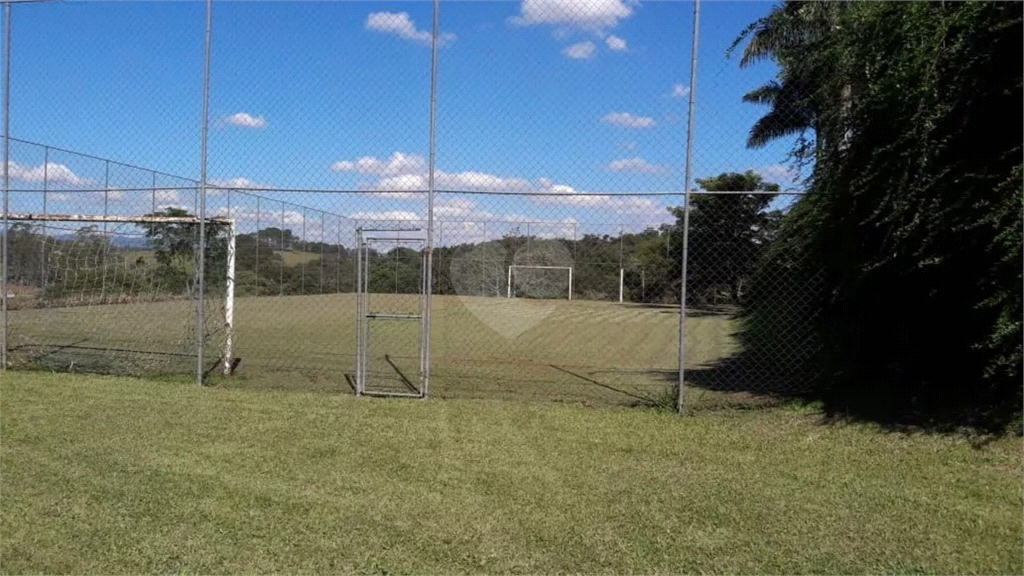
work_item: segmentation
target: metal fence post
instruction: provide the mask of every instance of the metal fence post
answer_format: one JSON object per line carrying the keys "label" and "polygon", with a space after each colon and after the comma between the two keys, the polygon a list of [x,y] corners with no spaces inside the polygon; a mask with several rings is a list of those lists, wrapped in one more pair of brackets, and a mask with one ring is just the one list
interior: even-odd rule
{"label": "metal fence post", "polygon": [[196,381],[199,386],[203,386],[203,359],[205,335],[204,330],[205,255],[205,236],[206,202],[208,143],[210,73],[213,0],[207,0],[205,40],[205,54],[202,117],[201,140],[200,194],[199,203],[199,237],[197,319],[197,364]]}
{"label": "metal fence post", "polygon": [[[42,194],[42,211],[44,215],[48,213],[48,208],[47,204],[48,196],[49,172],[49,148],[48,146],[44,148]],[[41,225],[44,240],[41,244],[40,255],[40,284],[45,291],[47,282],[46,265],[46,244],[45,240],[47,231],[47,226],[45,222]]]}
{"label": "metal fence post", "polygon": [[[308,242],[306,234],[306,211],[303,207],[302,214],[301,233],[303,252],[305,252],[308,247]],[[306,267],[305,258],[303,257],[300,266],[300,272],[301,276],[300,285],[300,294],[305,296],[305,273]]]}
{"label": "metal fence post", "polygon": [[431,330],[433,242],[436,151],[436,118],[437,86],[439,11],[439,0],[434,0],[433,11],[431,78],[429,125],[429,160],[426,247],[426,280],[423,319],[423,331],[421,339],[422,350],[421,355],[423,367],[422,395],[425,399],[429,396],[431,364],[430,357],[430,336]]}
{"label": "metal fence post", "polygon": [[285,237],[284,233],[285,229],[285,211],[284,204],[281,202],[281,219],[280,240],[280,244],[279,248],[282,252],[282,257],[279,261],[279,296],[284,296],[283,287],[284,274],[283,271],[283,265],[285,246]]}
{"label": "metal fence post", "polygon": [[8,0],[4,5],[6,27],[5,32],[4,67],[3,157],[3,222],[2,265],[0,271],[0,325],[0,371],[6,370],[7,362],[8,336],[8,296],[7,283],[9,259],[8,247],[9,227],[9,158],[10,92],[11,10],[11,4]]}
{"label": "metal fence post", "polygon": [[679,373],[676,411],[682,412],[685,395],[686,330],[687,316],[686,312],[687,284],[687,264],[692,161],[694,130],[695,97],[696,89],[699,28],[700,0],[695,0],[694,6],[691,67],[689,97],[688,129],[685,168],[683,242],[681,253],[681,278],[680,301],[679,340]]}
{"label": "metal fence post", "polygon": [[325,219],[326,215],[325,212],[321,211],[320,228],[320,233],[319,237],[320,245],[320,274],[319,293],[324,294],[324,284],[325,266],[324,255],[325,257],[324,249],[326,241],[325,230]]}
{"label": "metal fence post", "polygon": [[256,196],[256,212],[255,237],[256,241],[255,258],[255,291],[254,296],[259,297],[261,290],[259,279],[260,277],[260,250],[262,242],[260,235],[260,197]]}

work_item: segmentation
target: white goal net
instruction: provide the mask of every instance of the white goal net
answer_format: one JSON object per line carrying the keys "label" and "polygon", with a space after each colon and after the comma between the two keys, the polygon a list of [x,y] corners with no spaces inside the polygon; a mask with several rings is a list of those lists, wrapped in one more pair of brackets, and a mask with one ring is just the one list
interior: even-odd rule
{"label": "white goal net", "polygon": [[229,219],[206,219],[205,281],[199,281],[199,219],[191,216],[101,216],[9,214],[7,231],[8,270],[3,297],[8,311],[6,363],[12,367],[34,367],[52,370],[130,374],[186,373],[195,370],[198,341],[197,335],[199,290],[203,288],[203,343],[209,373],[230,368],[233,335],[234,225]]}
{"label": "white goal net", "polygon": [[513,265],[508,267],[507,288],[507,298],[522,297],[544,299],[565,299],[572,300],[573,294],[573,268],[566,266],[547,266]]}

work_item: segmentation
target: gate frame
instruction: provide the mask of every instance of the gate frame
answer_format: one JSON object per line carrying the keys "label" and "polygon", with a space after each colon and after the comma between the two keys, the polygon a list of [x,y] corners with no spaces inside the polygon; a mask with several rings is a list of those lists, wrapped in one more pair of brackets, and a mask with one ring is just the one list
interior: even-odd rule
{"label": "gate frame", "polygon": [[[426,328],[428,302],[426,296],[428,251],[426,247],[426,238],[417,236],[405,238],[400,237],[403,232],[413,233],[422,232],[422,228],[370,228],[356,227],[356,347],[355,390],[356,396],[370,396],[427,398],[426,382],[428,355],[423,336]],[[396,248],[401,246],[403,242],[418,242],[422,243],[421,254],[421,268],[419,292],[420,302],[420,312],[415,314],[377,313],[370,309],[368,285],[369,271],[368,251],[371,242],[394,242]],[[413,393],[367,390],[367,374],[370,320],[404,321],[411,320],[420,320],[419,338],[417,343],[420,359],[417,393]],[[366,236],[367,232],[373,233],[396,234],[393,236]]]}

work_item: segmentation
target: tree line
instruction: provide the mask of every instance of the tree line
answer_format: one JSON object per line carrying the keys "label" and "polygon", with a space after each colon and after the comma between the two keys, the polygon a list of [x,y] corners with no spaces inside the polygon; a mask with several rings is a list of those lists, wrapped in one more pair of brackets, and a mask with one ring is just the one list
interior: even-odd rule
{"label": "tree line", "polygon": [[[494,240],[434,248],[434,294],[506,297],[509,266],[550,265],[573,267],[574,298],[618,300],[621,268],[625,301],[670,304],[679,304],[683,208],[672,207],[677,222],[617,235],[586,234],[575,240],[527,235],[517,228]],[[41,297],[60,301],[66,294],[91,294],[151,290],[153,298],[193,294],[197,286],[198,226],[195,222],[136,223],[136,234],[145,238],[147,250],[121,245],[94,226],[78,229],[72,237],[47,236],[41,227],[22,223],[11,227],[11,282],[45,287]],[[702,305],[738,305],[744,296],[746,284],[782,212],[766,210],[778,188],[752,172],[723,174],[698,181],[705,190],[750,190],[757,195],[694,195],[691,205],[689,263],[690,302]],[[340,244],[305,240],[287,228],[270,227],[235,236],[235,289],[237,295],[293,295],[355,291],[356,252]],[[368,285],[372,292],[416,293],[421,290],[423,254],[400,246],[390,251],[369,250]],[[227,228],[211,222],[206,231],[206,287],[218,291],[226,281]],[[534,281],[528,295],[555,298],[565,297],[567,274],[520,271],[512,285],[527,277]],[[194,215],[181,208],[169,208],[149,215],[190,219]]]}

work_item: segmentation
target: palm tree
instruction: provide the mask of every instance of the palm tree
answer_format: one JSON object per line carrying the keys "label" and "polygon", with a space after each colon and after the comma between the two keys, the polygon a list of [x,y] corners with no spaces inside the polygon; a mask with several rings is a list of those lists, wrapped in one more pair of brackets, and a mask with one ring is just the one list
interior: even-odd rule
{"label": "palm tree", "polygon": [[789,0],[783,4],[773,7],[770,13],[745,28],[728,49],[729,54],[747,39],[739,64],[742,68],[766,60],[774,61],[781,68],[777,78],[743,95],[742,101],[772,106],[770,110],[751,127],[747,142],[748,147],[759,148],[781,137],[799,135],[797,157],[806,157],[812,141],[805,136],[812,130],[815,157],[819,156],[825,143],[830,141],[822,117],[830,102],[835,102],[837,97],[848,103],[850,96],[849,86],[840,82],[838,95],[829,80],[835,77],[837,64],[831,56],[827,43],[830,35],[837,30],[843,13],[851,3],[840,1]]}

